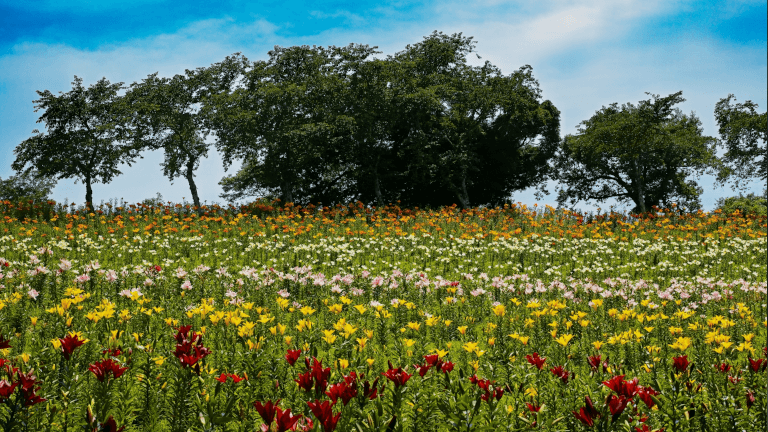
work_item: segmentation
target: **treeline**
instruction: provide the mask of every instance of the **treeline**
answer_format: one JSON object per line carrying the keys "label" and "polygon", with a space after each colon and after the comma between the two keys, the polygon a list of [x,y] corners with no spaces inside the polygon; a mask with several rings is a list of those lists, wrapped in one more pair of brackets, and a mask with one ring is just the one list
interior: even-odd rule
{"label": "treeline", "polygon": [[[673,107],[684,100],[680,92],[664,97],[654,95],[636,105],[611,104],[580,124],[579,133],[560,138],[560,112],[549,100],[542,100],[540,88],[528,64],[507,76],[489,62],[474,67],[467,62],[477,46],[471,37],[435,33],[393,55],[378,59],[376,47],[354,44],[344,47],[275,47],[266,60],[251,61],[237,53],[220,62],[166,79],[155,74],[128,86],[103,79],[86,88],[77,76],[70,92],[39,91],[35,105],[46,131],[36,131],[15,149],[14,171],[47,179],[74,178],[86,184],[86,203],[93,203],[92,183],[110,183],[122,163],[133,164],[144,150],[164,149],[163,172],[171,181],[183,177],[189,185],[194,205],[201,207],[194,174],[212,144],[222,153],[226,167],[239,160],[241,169],[220,181],[225,199],[236,200],[251,197],[280,198],[283,202],[332,204],[359,201],[380,206],[395,202],[408,207],[497,205],[508,200],[514,192],[533,187],[544,193],[547,180],[557,180],[559,203],[615,198],[642,213],[654,206],[697,208],[701,187],[691,178],[704,173],[716,174],[719,180],[766,178],[765,151],[766,118],[751,101],[731,106],[732,94],[718,102],[715,112],[723,140],[703,135],[700,120]],[[725,157],[717,158],[717,146],[726,146]]]}

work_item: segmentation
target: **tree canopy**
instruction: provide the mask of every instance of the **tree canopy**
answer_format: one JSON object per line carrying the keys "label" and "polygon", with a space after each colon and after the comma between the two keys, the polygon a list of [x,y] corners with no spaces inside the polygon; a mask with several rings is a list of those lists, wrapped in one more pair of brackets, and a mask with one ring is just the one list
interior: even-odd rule
{"label": "tree canopy", "polygon": [[199,68],[195,70],[186,70],[184,74],[178,74],[171,78],[160,78],[157,73],[150,75],[139,83],[133,83],[123,99],[127,110],[133,114],[130,116],[131,138],[135,151],[164,149],[164,159],[161,164],[165,176],[172,181],[182,175],[188,183],[195,208],[200,208],[200,201],[194,177],[201,160],[208,155],[209,144],[205,140],[209,133],[208,124],[201,108],[205,100],[213,94],[226,91],[242,70],[242,64],[247,60],[236,54],[208,68]]}
{"label": "tree canopy", "polygon": [[82,79],[75,76],[72,91],[55,95],[47,90],[37,92],[41,99],[35,101],[35,111],[44,110],[37,122],[45,124],[47,132],[33,131],[33,136],[19,144],[14,151],[16,158],[11,167],[16,171],[37,171],[39,175],[57,179],[72,178],[83,182],[86,187],[86,204],[90,209],[93,201],[92,183],[108,183],[121,172],[117,167],[122,163],[132,164],[140,152],[125,144],[129,133],[126,124],[127,114],[119,102],[118,92],[123,88],[122,83],[110,83],[105,77],[87,88],[82,85]]}
{"label": "tree canopy", "polygon": [[630,103],[620,107],[615,103],[596,112],[594,116],[580,124],[578,135],[567,135],[561,143],[557,161],[560,185],[558,201],[561,205],[570,200],[572,204],[580,200],[602,200],[613,198],[620,202],[633,203],[635,212],[647,212],[655,205],[670,206],[674,201],[681,207],[700,208],[698,198],[702,190],[690,176],[700,175],[706,172],[714,173],[720,167],[715,150],[717,139],[702,134],[701,123],[694,113],[687,116],[673,106],[684,101],[681,91],[665,97],[651,94],[652,100],[641,101],[636,107]]}
{"label": "tree canopy", "polygon": [[550,174],[548,160],[554,155],[559,139],[559,112],[550,101],[540,101],[540,90],[529,65],[507,76],[487,61],[483,66],[469,66],[467,56],[476,48],[472,38],[435,32],[421,42],[385,59],[374,58],[376,48],[367,46],[274,48],[268,60],[253,62],[246,70],[242,84],[231,93],[214,96],[206,109],[226,163],[241,159],[242,169],[221,181],[227,199],[268,193],[287,201],[332,203],[359,200],[379,203],[400,201],[402,205],[425,206],[488,204],[502,202],[514,191],[538,184]]}
{"label": "tree canopy", "polygon": [[54,179],[40,175],[35,169],[26,171],[10,176],[4,180],[0,177],[0,200],[18,201],[21,200],[31,200],[38,202],[47,200],[56,184]]}
{"label": "tree canopy", "polygon": [[719,133],[723,140],[726,152],[722,158],[729,170],[720,179],[730,176],[736,177],[736,186],[738,187],[740,183],[751,178],[768,179],[768,160],[766,160],[766,135],[768,131],[768,113],[759,114],[756,110],[759,106],[748,100],[747,102],[731,105],[731,99],[735,99],[734,95],[730,94],[716,104],[715,115],[719,128]]}

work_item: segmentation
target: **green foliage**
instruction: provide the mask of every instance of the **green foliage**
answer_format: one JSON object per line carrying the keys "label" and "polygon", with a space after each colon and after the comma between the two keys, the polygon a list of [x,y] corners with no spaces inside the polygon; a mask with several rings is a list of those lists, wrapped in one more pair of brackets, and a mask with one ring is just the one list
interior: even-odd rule
{"label": "green foliage", "polygon": [[634,204],[633,212],[645,213],[655,206],[670,207],[675,201],[678,207],[694,210],[700,208],[699,197],[703,189],[690,176],[698,176],[706,172],[712,173],[722,168],[715,152],[716,139],[702,135],[701,121],[692,112],[689,117],[673,106],[684,101],[681,91],[662,98],[657,95],[634,106],[630,103],[620,107],[615,103],[596,112],[594,116],[582,122],[578,135],[567,135],[561,144],[557,162],[558,179],[561,184],[558,201],[561,205],[570,200],[572,205],[581,200],[603,200],[614,198],[620,202]]}
{"label": "green foliage", "polygon": [[733,214],[737,209],[741,215],[766,215],[768,212],[768,201],[765,195],[761,196],[751,193],[745,196],[741,194],[737,196],[722,198],[719,199],[716,204],[716,209],[717,209],[728,215]]}
{"label": "green foliage", "polygon": [[25,171],[15,175],[11,176],[4,180],[0,177],[0,200],[7,200],[15,202],[32,200],[34,202],[47,201],[50,194],[56,183],[54,179],[43,177],[33,170],[29,172]]}
{"label": "green foliage", "polygon": [[766,133],[768,133],[768,113],[759,114],[755,111],[758,105],[748,101],[734,105],[730,104],[733,95],[729,94],[727,98],[723,98],[716,104],[715,115],[719,128],[719,132],[724,142],[726,150],[723,159],[729,169],[720,175],[721,181],[732,176],[736,178],[736,187],[742,182],[755,177],[765,181],[768,177],[766,153]]}
{"label": "green foliage", "polygon": [[33,136],[19,144],[14,151],[16,158],[12,165],[13,170],[29,173],[34,169],[41,176],[51,179],[75,178],[86,185],[86,204],[92,205],[92,183],[108,183],[121,172],[117,167],[122,163],[131,164],[138,155],[138,151],[121,144],[129,135],[125,124],[126,113],[119,103],[118,91],[122,89],[122,83],[111,84],[105,77],[87,88],[83,87],[81,78],[75,76],[72,90],[57,96],[47,90],[37,92],[41,99],[35,101],[35,111],[45,110],[37,122],[45,124],[47,132],[33,131]]}
{"label": "green foliage", "polygon": [[328,204],[358,200],[380,204],[399,201],[404,205],[437,207],[459,203],[465,208],[474,203],[500,203],[514,191],[537,185],[549,176],[549,162],[559,142],[559,111],[548,101],[540,102],[540,91],[528,65],[508,76],[488,62],[476,68],[467,64],[467,56],[474,52],[475,42],[461,34],[447,35],[437,32],[385,59],[370,59],[378,51],[367,46],[275,48],[267,61],[254,62],[246,68],[243,84],[230,93],[213,94],[204,104],[205,118],[215,134],[227,165],[237,159],[244,163],[238,172],[221,180],[225,198],[233,200],[255,195],[277,197],[287,202]]}

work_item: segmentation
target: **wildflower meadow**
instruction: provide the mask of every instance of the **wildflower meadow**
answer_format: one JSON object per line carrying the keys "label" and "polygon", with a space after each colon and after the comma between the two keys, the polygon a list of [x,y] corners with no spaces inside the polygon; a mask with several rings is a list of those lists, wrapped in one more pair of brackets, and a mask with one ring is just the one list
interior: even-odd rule
{"label": "wildflower meadow", "polygon": [[101,205],[88,212],[55,204],[10,204],[0,202],[0,426],[3,431],[522,431],[766,431],[766,216],[657,209],[643,215],[610,212],[584,215],[560,209],[508,205],[496,208],[422,210],[391,206],[372,208],[358,203],[321,208],[262,201],[245,206],[191,208],[180,204]]}

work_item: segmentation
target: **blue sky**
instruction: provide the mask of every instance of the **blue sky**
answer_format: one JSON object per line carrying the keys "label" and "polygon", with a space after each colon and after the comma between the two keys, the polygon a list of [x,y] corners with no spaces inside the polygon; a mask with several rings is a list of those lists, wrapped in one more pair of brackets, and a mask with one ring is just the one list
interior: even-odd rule
{"label": "blue sky", "polygon": [[[81,76],[88,85],[103,77],[129,84],[157,71],[165,77],[222,60],[227,55],[239,51],[251,59],[265,58],[273,45],[345,45],[358,42],[377,46],[386,54],[392,54],[436,30],[474,36],[480,56],[509,73],[529,63],[545,97],[561,110],[561,134],[576,133],[576,126],[604,105],[648,99],[644,92],[665,95],[681,90],[686,101],[678,106],[687,113],[694,112],[702,121],[705,135],[717,136],[713,105],[732,92],[739,102],[752,99],[765,112],[768,89],[766,2],[753,0],[685,1],[629,0],[518,1],[359,2],[325,1],[284,2],[139,0],[132,2],[47,1],[25,2],[0,0],[0,177],[12,175],[13,148],[31,135],[40,114],[33,111],[34,90],[69,91],[74,75]],[[109,185],[94,185],[95,202],[116,197],[135,202],[161,193],[166,200],[177,201],[190,196],[185,181],[168,182],[160,171],[161,152],[148,153]],[[220,201],[218,181],[225,173],[215,151],[201,166],[196,176],[202,200]],[[84,185],[62,179],[54,191],[54,200],[84,201]],[[712,177],[703,177],[699,183],[705,190],[702,200],[705,209],[712,209],[717,198],[735,193],[728,188],[714,188]],[[532,204],[535,200],[531,190],[514,194],[514,200]],[[754,181],[749,189],[760,193],[765,186]],[[598,203],[579,203],[582,209],[596,208]],[[554,204],[554,193],[540,202]]]}

